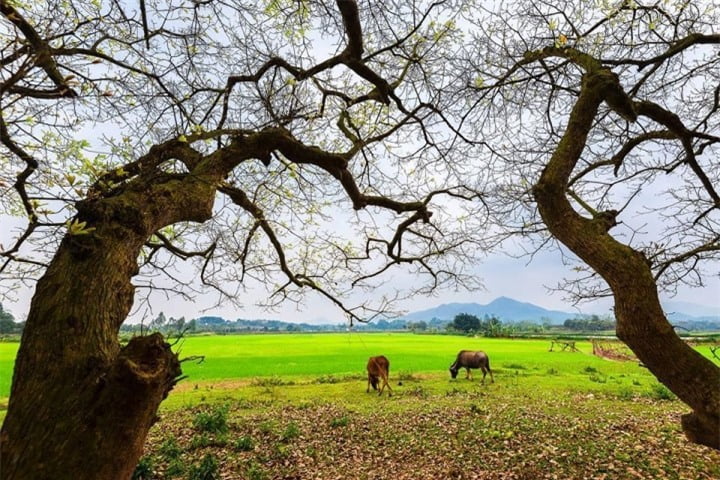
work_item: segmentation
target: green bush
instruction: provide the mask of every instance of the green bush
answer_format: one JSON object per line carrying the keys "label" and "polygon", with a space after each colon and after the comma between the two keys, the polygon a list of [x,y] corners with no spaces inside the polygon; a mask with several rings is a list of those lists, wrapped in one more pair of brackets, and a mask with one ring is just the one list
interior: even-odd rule
{"label": "green bush", "polygon": [[167,478],[171,478],[178,477],[184,474],[186,470],[186,466],[180,458],[174,458],[168,462],[167,468],[166,468],[164,473]]}
{"label": "green bush", "polygon": [[660,383],[656,383],[651,386],[651,390],[649,394],[649,397],[656,400],[673,400],[677,397],[664,385]]}
{"label": "green bush", "polygon": [[207,454],[203,459],[199,465],[194,465],[190,470],[188,477],[189,480],[218,480],[220,477],[218,473],[218,463],[213,454]]}
{"label": "green bush", "polygon": [[140,459],[132,475],[131,480],[149,480],[153,478],[153,467],[154,469],[152,458],[149,456],[144,456],[140,458]]}
{"label": "green bush", "polygon": [[349,420],[347,416],[343,416],[341,417],[333,418],[330,423],[330,426],[334,428],[347,426],[349,422]]}
{"label": "green bush", "polygon": [[182,454],[182,450],[174,436],[170,436],[164,440],[162,444],[159,446],[158,451],[161,456],[167,460],[177,459]]}
{"label": "green bush", "polygon": [[190,444],[190,448],[193,449],[201,448],[210,446],[223,447],[227,445],[227,438],[224,434],[213,437],[210,436],[206,433],[201,433],[203,434],[196,435],[192,438]]}
{"label": "green bush", "polygon": [[635,396],[633,391],[630,387],[626,386],[621,386],[618,391],[617,393],[617,397],[622,400],[632,400]]}
{"label": "green bush", "polygon": [[290,422],[285,429],[281,436],[281,440],[286,442],[292,439],[299,437],[301,432],[298,426],[295,422]]}
{"label": "green bush", "polygon": [[266,420],[259,424],[259,428],[260,432],[267,435],[268,434],[272,433],[275,429],[275,424],[274,422],[270,420]]}
{"label": "green bush", "polygon": [[195,428],[201,432],[216,433],[225,433],[228,431],[227,416],[228,406],[223,406],[221,407],[217,407],[210,412],[202,411],[195,416],[194,423]]}
{"label": "green bush", "polygon": [[267,475],[262,468],[256,462],[251,462],[248,466],[246,470],[246,475],[249,480],[267,480]]}
{"label": "green bush", "polygon": [[321,376],[316,378],[314,383],[323,384],[333,384],[338,383],[341,381],[338,377],[331,375],[323,375]]}
{"label": "green bush", "polygon": [[257,377],[252,379],[250,384],[253,386],[265,387],[286,386],[295,384],[295,382],[290,380],[284,380],[280,377],[276,375],[269,377]]}
{"label": "green bush", "polygon": [[233,447],[237,451],[250,451],[254,449],[254,443],[251,437],[246,435],[238,438],[234,443]]}

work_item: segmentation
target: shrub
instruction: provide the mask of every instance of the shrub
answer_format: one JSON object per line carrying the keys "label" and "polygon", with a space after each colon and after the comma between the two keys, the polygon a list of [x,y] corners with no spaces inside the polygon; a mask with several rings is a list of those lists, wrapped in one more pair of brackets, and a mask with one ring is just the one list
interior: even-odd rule
{"label": "shrub", "polygon": [[267,420],[260,423],[259,428],[260,432],[264,434],[268,434],[272,433],[275,429],[275,423],[270,420]]}
{"label": "shrub", "polygon": [[330,423],[330,426],[334,428],[347,426],[349,422],[349,420],[347,416],[343,416],[341,417],[333,418]]}
{"label": "shrub", "polygon": [[153,462],[151,457],[147,456],[140,457],[140,459],[132,475],[131,480],[149,480],[153,478]]}
{"label": "shrub", "polygon": [[194,449],[211,446],[224,447],[227,443],[227,439],[225,435],[219,435],[215,437],[211,437],[206,433],[204,433],[199,435],[195,435],[191,440],[190,444],[190,448]]}
{"label": "shrub", "polygon": [[249,480],[264,480],[268,477],[260,466],[254,462],[253,462],[248,465],[246,471],[246,475]]}
{"label": "shrub", "polygon": [[179,477],[185,473],[186,469],[185,465],[180,458],[174,458],[168,462],[168,465],[164,473],[167,478]]}
{"label": "shrub", "polygon": [[239,437],[235,442],[233,446],[236,451],[250,451],[254,449],[254,442],[250,436],[244,435],[246,436]]}
{"label": "shrub", "polygon": [[210,437],[206,434],[197,435],[193,436],[190,442],[190,448],[195,449],[208,446],[212,443]]}
{"label": "shrub", "polygon": [[161,456],[167,460],[177,459],[182,454],[182,450],[174,436],[170,436],[163,441],[158,450]]}
{"label": "shrub", "polygon": [[622,400],[631,400],[634,398],[634,394],[633,390],[629,387],[623,386],[618,390],[617,397]]}
{"label": "shrub", "polygon": [[674,394],[664,385],[660,383],[656,383],[651,386],[651,390],[649,394],[649,397],[656,400],[672,400],[676,398]]}
{"label": "shrub", "polygon": [[398,380],[403,381],[408,381],[417,380],[417,377],[414,376],[412,372],[408,371],[400,371],[398,374]]}
{"label": "shrub", "polygon": [[199,465],[194,465],[190,470],[188,477],[189,480],[218,480],[220,477],[218,473],[218,463],[215,457],[211,454],[207,454],[203,459]]}
{"label": "shrub", "polygon": [[200,432],[217,433],[225,433],[228,431],[227,414],[228,409],[226,405],[221,407],[217,407],[210,412],[202,411],[197,414],[194,420],[194,425]]}
{"label": "shrub", "polygon": [[300,430],[298,426],[295,422],[290,422],[285,429],[281,436],[281,440],[286,442],[299,436],[300,436]]}
{"label": "shrub", "polygon": [[253,378],[250,384],[253,386],[268,387],[294,385],[295,383],[294,381],[284,380],[280,377],[276,375],[269,377],[259,377]]}
{"label": "shrub", "polygon": [[428,397],[428,393],[422,386],[418,385],[408,391],[407,393],[418,398],[426,398]]}
{"label": "shrub", "polygon": [[340,379],[332,375],[323,375],[317,378],[316,378],[314,383],[323,384],[334,384],[340,382]]}

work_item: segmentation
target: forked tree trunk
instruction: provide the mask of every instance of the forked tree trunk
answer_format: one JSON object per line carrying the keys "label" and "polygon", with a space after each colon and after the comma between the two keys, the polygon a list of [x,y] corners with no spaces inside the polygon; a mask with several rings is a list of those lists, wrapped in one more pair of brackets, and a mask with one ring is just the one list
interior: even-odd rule
{"label": "forked tree trunk", "polygon": [[156,174],[147,184],[137,181],[121,195],[104,199],[88,200],[78,206],[78,218],[97,230],[88,235],[67,235],[43,277],[39,280],[31,305],[16,362],[8,412],[1,432],[0,471],[3,480],[19,479],[129,480],[140,456],[149,429],[155,420],[159,404],[167,395],[181,371],[177,357],[159,334],[135,338],[122,349],[118,343],[118,330],[132,306],[134,290],[130,280],[138,271],[137,260],[142,245],[152,233],[163,226],[182,220],[202,221],[210,216],[214,195],[213,178],[165,179],[159,182]]}
{"label": "forked tree trunk", "polygon": [[720,369],[681,340],[665,317],[658,298],[657,287],[649,263],[642,253],[616,241],[607,231],[615,224],[613,212],[603,212],[591,220],[580,216],[572,207],[565,196],[568,180],[584,148],[588,134],[601,102],[609,95],[623,95],[614,75],[608,70],[600,69],[586,74],[582,83],[581,93],[571,113],[567,129],[534,189],[534,193],[542,218],[551,233],[603,277],[614,293],[618,335],[656,377],[694,411],[682,417],[682,425],[688,439],[720,450]]}

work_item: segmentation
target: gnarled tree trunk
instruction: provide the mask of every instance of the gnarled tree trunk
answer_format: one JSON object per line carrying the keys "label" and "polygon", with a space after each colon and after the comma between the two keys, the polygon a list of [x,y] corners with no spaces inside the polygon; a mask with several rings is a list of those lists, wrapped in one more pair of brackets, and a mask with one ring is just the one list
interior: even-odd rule
{"label": "gnarled tree trunk", "polygon": [[87,200],[79,204],[77,218],[96,230],[82,235],[67,234],[45,274],[37,284],[17,357],[8,412],[2,429],[1,470],[3,479],[128,480],[141,454],[148,430],[155,420],[159,404],[167,395],[181,372],[178,359],[159,333],[136,338],[121,348],[118,341],[118,332],[133,303],[134,288],[130,280],[138,271],[137,259],[144,241],[158,229],[178,221],[202,221],[210,216],[217,179],[212,175],[164,176],[157,172],[150,180],[136,179],[119,195]]}
{"label": "gnarled tree trunk", "polygon": [[694,411],[682,417],[683,428],[690,441],[720,449],[720,369],[689,346],[678,337],[662,311],[650,265],[643,254],[615,240],[608,232],[615,223],[615,212],[602,212],[591,219],[580,216],[571,206],[565,194],[570,176],[584,148],[587,137],[601,102],[606,101],[614,108],[614,100],[626,96],[621,90],[616,77],[609,70],[598,68],[589,70],[583,79],[580,95],[572,111],[567,129],[534,189],[534,193],[542,218],[552,234],[602,276],[609,285],[614,295],[618,337],[625,342],[654,375]]}

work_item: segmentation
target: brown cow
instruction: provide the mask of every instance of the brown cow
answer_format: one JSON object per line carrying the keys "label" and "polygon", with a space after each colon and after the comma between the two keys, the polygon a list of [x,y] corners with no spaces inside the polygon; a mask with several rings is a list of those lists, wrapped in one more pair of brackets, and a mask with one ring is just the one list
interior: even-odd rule
{"label": "brown cow", "polygon": [[494,377],[489,365],[489,358],[483,351],[471,351],[463,350],[459,352],[455,361],[450,367],[450,372],[453,379],[455,379],[460,368],[465,368],[467,372],[466,374],[466,378],[472,380],[472,376],[470,370],[472,368],[480,368],[484,374],[481,383],[484,383],[485,377],[487,373],[490,373],[492,382],[494,383]]}
{"label": "brown cow", "polygon": [[389,370],[389,360],[384,356],[380,355],[369,358],[367,366],[368,376],[368,384],[366,392],[368,392],[371,384],[374,390],[378,390],[378,384],[382,378],[382,385],[379,391],[379,395],[381,395],[386,385],[389,391],[389,396],[392,396],[392,390],[388,382]]}

